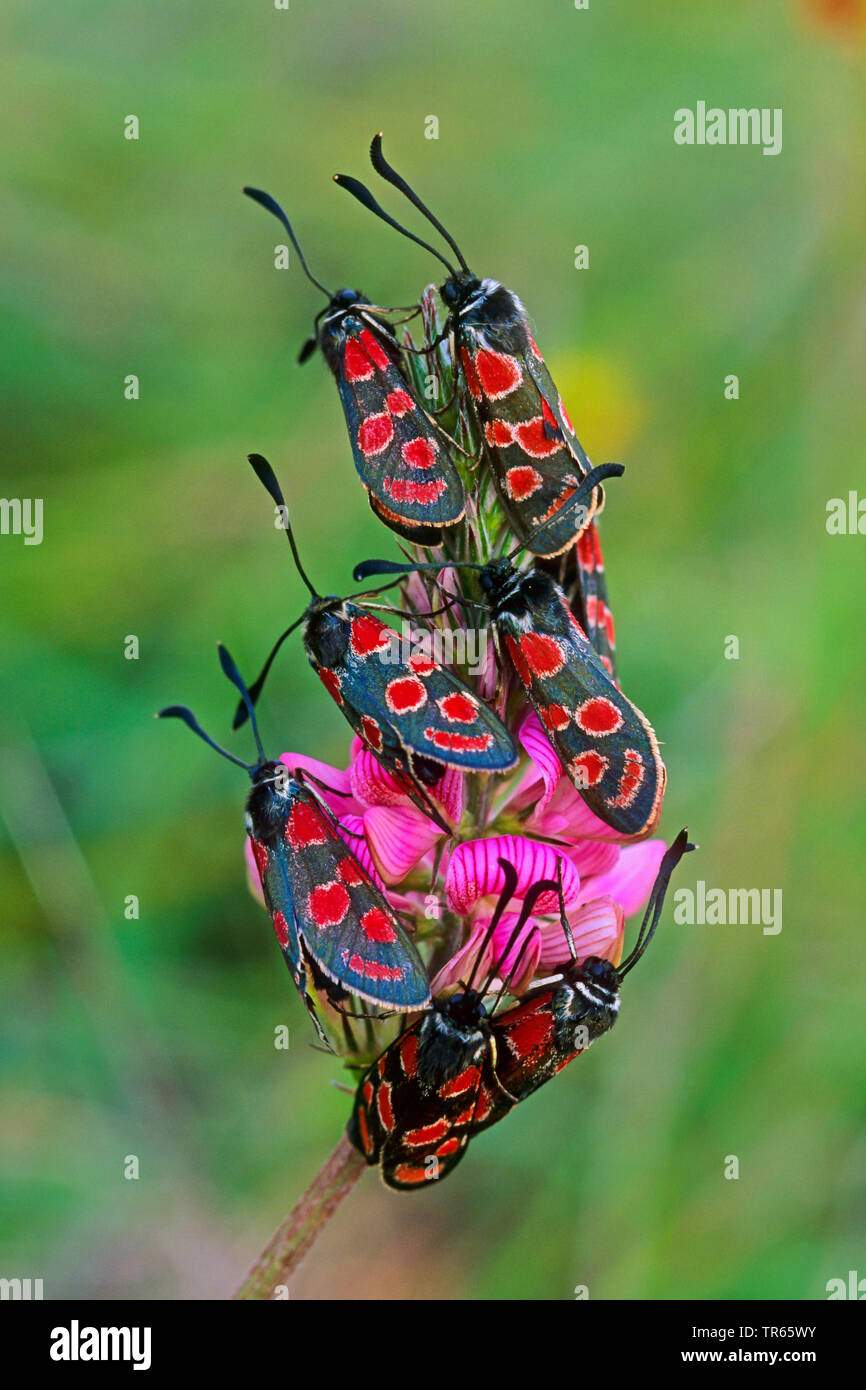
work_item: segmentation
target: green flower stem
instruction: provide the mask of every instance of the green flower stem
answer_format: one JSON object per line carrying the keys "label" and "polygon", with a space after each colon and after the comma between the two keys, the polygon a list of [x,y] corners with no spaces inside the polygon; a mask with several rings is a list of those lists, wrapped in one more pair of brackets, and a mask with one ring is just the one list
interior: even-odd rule
{"label": "green flower stem", "polygon": [[319,1173],[276,1232],[251,1269],[244,1283],[233,1297],[238,1300],[269,1300],[278,1286],[286,1285],[322,1231],[357,1181],[366,1166],[364,1159],[343,1135]]}

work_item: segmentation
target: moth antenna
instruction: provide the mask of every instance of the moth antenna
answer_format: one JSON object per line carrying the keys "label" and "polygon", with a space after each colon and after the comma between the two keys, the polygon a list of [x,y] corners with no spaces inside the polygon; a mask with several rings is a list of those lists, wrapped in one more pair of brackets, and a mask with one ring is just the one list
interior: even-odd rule
{"label": "moth antenna", "polygon": [[436,248],[404,227],[388,214],[384,210],[363,183],[349,175],[334,174],[334,182],[348,191],[364,206],[375,215],[406,237],[429,251],[444,265],[451,275],[456,275],[456,270]]}
{"label": "moth antenna", "polygon": [[508,903],[513,896],[517,886],[518,878],[517,871],[511,862],[500,857],[498,862],[505,878],[505,882],[495,907],[494,912],[477,954],[470,977],[466,984],[467,989],[472,989],[479,964],[493,936]]}
{"label": "moth antenna", "polygon": [[219,745],[204,731],[189,708],[184,706],[173,705],[164,708],[157,713],[156,718],[177,718],[181,720],[200,738],[220,755],[229,761],[241,767],[252,776],[256,770],[256,766],[248,764]]}
{"label": "moth antenna", "polygon": [[481,570],[485,566],[479,563],[464,561],[447,561],[416,564],[384,560],[373,559],[359,563],[353,570],[353,578],[356,583],[362,583],[368,576],[388,574],[400,575],[404,574],[437,571],[448,568]]}
{"label": "moth antenna", "polygon": [[404,194],[409,200],[439,232],[447,242],[455,254],[463,270],[470,274],[466,261],[455,240],[442,224],[432,213],[408,184],[393,168],[386,160],[382,151],[382,134],[380,130],[374,137],[371,143],[370,153],[371,163],[378,174]]}
{"label": "moth antenna", "polygon": [[272,196],[261,190],[244,185],[243,193],[272,213],[284,226],[295,249],[307,278],[330,299],[333,298],[333,292],[328,289],[313,275],[308,266],[298,241],[290,223],[283,209]]}
{"label": "moth antenna", "polygon": [[271,465],[262,455],[253,453],[248,455],[248,459],[259,479],[280,511],[282,525],[288,539],[297,571],[314,599],[320,597],[307,575],[301,562],[288,516],[288,510],[283,494]]}
{"label": "moth antenna", "polygon": [[242,700],[246,707],[261,764],[267,761],[260,735],[250,693],[230,653],[223,643],[218,642],[217,646],[220,665],[223,673],[241,694]]}
{"label": "moth antenna", "polygon": [[664,904],[664,900],[672,873],[684,854],[692,851],[697,847],[689,842],[687,829],[683,829],[666,851],[662,859],[651,893],[635,945],[630,953],[617,969],[620,980],[631,970],[644,953],[656,930]]}
{"label": "moth antenna", "polygon": [[[557,883],[553,880],[540,880],[531,886],[525,897],[518,919],[506,945],[490,972],[488,984],[498,975],[509,953],[515,944],[535,908],[537,900],[543,893],[557,890]],[[521,951],[508,977],[504,982],[497,999],[497,1004],[506,991],[517,970],[523,952]]]}
{"label": "moth antenna", "polygon": [[[247,692],[250,703],[254,706],[257,702],[274,660],[286,638],[300,626],[305,620],[306,615],[302,615],[283,632],[277,639],[268,655],[264,664],[256,679],[249,687]],[[234,715],[232,726],[233,730],[242,727],[249,717],[249,710],[247,701],[242,698],[239,702]]]}

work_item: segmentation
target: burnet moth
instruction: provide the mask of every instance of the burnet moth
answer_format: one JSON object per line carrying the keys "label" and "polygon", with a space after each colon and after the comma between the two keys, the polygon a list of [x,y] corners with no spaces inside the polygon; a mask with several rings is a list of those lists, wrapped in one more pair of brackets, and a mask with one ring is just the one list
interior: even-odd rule
{"label": "burnet moth", "polygon": [[[665,784],[665,771],[654,732],[645,715],[623,695],[611,673],[591,645],[557,582],[540,567],[521,572],[512,562],[513,553],[484,563],[455,562],[455,567],[476,571],[496,635],[502,640],[520,680],[568,777],[594,813],[609,827],[632,840],[644,838],[653,832],[660,814]],[[354,578],[359,582],[371,575],[395,574],[434,567],[375,560],[357,565]],[[594,468],[564,507],[579,503],[582,491],[623,470],[621,464]]]}
{"label": "burnet moth", "polygon": [[187,706],[170,706],[159,711],[158,718],[179,718],[211,748],[249,773],[253,785],[246,804],[245,822],[269,915],[293,980],[306,1005],[321,1040],[329,1044],[316,1012],[311,987],[321,991],[337,1009],[350,993],[384,1011],[410,1012],[426,1006],[430,997],[427,974],[416,949],[386,899],[339,834],[337,821],[323,801],[282,763],[266,759],[248,691],[226,647],[218,645],[220,666],[247,706],[258,755],[257,762],[249,765],[211,740]]}
{"label": "burnet moth", "polygon": [[[301,565],[281,489],[270,465],[261,455],[249,455],[254,470],[278,508],[298,572],[312,597],[303,615],[279,636],[249,694],[255,704],[280,645],[301,624],[307,659],[357,735],[423,811],[437,821],[447,834],[451,831],[432,799],[447,767],[493,772],[511,769],[518,759],[514,740],[497,715],[459,679],[425,652],[404,654],[397,632],[369,611],[348,599],[318,594]],[[240,701],[233,726],[238,728],[247,718],[246,703]]]}
{"label": "burnet moth", "polygon": [[[370,1165],[378,1164],[385,1185],[400,1190],[414,1190],[432,1178],[444,1176],[458,1164],[475,1129],[493,1110],[498,1094],[490,1016],[484,1000],[500,967],[543,893],[557,892],[556,881],[540,881],[528,891],[508,946],[480,988],[474,988],[474,974],[456,991],[437,1001],[386,1049],[360,1080],[347,1130],[348,1137]],[[518,876],[511,862],[499,859],[505,882],[486,937],[489,941],[515,890]],[[508,1096],[509,1107],[517,1100]]]}
{"label": "burnet moth", "polygon": [[518,297],[496,280],[472,274],[455,240],[401,176],[384,159],[379,132],[371,143],[371,160],[376,171],[403,194],[442,235],[458,260],[458,270],[442,253],[390,217],[363,184],[348,175],[336,175],[334,180],[385,222],[435,255],[449,272],[439,291],[448,312],[445,332],[450,338],[452,360],[462,369],[486,456],[503,508],[516,535],[539,556],[556,556],[570,545],[601,504],[601,492],[594,492],[583,516],[561,507],[591,470],[591,464],[577,438],[559,394],[529,328],[526,312]]}
{"label": "burnet moth", "polygon": [[[496,1003],[509,984],[506,979],[490,1009],[484,1003],[492,978],[478,991],[468,986],[443,1001],[434,1001],[431,1009],[384,1052],[361,1079],[346,1132],[370,1165],[377,1163],[386,1186],[413,1191],[452,1172],[475,1135],[497,1123],[614,1026],[619,1013],[622,982],[643,955],[658,926],[669,878],[683,854],[693,848],[684,829],[663,857],[634,948],[618,967],[598,956],[578,962],[562,906],[562,924],[573,956],[558,981],[532,991],[513,1007],[495,1014]],[[521,930],[544,891],[561,884],[542,882],[529,891],[518,925]],[[508,894],[508,885],[493,920],[497,921]],[[505,952],[520,936],[517,927]]]}
{"label": "burnet moth", "polygon": [[371,507],[385,524],[402,536],[420,545],[437,545],[441,539],[441,530],[460,522],[466,509],[463,485],[441,434],[420,406],[407,375],[401,346],[381,315],[388,311],[374,306],[360,291],[344,288],[333,293],[311,274],[284,209],[267,193],[247,186],[243,191],[278,218],[286,230],[308,279],[329,298],[327,306],[316,315],[314,335],[305,343],[298,360],[304,363],[318,346],[337,383],[358,475],[368,492]]}

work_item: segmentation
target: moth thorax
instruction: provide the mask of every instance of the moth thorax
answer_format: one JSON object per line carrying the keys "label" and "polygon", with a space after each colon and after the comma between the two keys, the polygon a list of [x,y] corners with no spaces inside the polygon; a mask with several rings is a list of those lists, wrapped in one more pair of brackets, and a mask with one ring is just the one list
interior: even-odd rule
{"label": "moth thorax", "polygon": [[[304,633],[304,644],[309,657],[319,665],[330,668],[336,666],[345,656],[349,641],[349,625],[347,619],[332,607],[312,605]],[[328,597],[322,604],[339,605],[341,601],[335,597]]]}
{"label": "moth thorax", "polygon": [[288,792],[291,779],[285,764],[278,762],[267,762],[257,769],[253,779],[253,784],[247,800],[245,820],[247,831],[253,838],[263,843],[280,838],[284,830]]}

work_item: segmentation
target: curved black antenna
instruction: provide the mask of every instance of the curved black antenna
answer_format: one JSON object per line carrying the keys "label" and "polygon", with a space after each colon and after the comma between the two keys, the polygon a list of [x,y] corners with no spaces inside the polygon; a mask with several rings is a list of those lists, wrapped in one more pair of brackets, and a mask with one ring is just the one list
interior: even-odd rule
{"label": "curved black antenna", "polygon": [[248,764],[219,745],[202,729],[191,710],[186,706],[173,705],[164,708],[157,713],[156,718],[179,718],[199,737],[220,755],[235,764],[241,767],[252,776],[256,770],[256,766]]}
{"label": "curved black antenna", "polygon": [[457,257],[463,270],[471,274],[467,263],[455,241],[442,224],[432,213],[408,184],[386,161],[382,151],[382,131],[378,131],[372,140],[370,150],[371,163],[378,174],[404,194],[409,200],[443,236]]}
{"label": "curved black antenna", "polygon": [[251,694],[241,676],[235,663],[224,643],[218,642],[218,654],[222,671],[240,693],[250,721],[261,764],[267,761],[255,716]]}
{"label": "curved black antenna", "polygon": [[408,230],[386,213],[365,185],[351,176],[336,173],[333,177],[335,183],[349,191],[360,203],[407,238],[415,242],[433,254],[446,268],[452,276],[457,274],[455,269],[440,252],[435,249],[432,245]]}
{"label": "curved black antenna", "polygon": [[[247,692],[251,705],[256,704],[273,662],[286,638],[305,621],[306,613],[287,628],[277,639],[256,679],[249,687]],[[242,698],[236,709],[231,729],[236,730],[244,725],[249,717],[249,709],[246,701]]]}
{"label": "curved black antenna", "polygon": [[285,212],[272,196],[262,190],[250,187],[245,185],[242,190],[244,194],[273,214],[282,224],[286,230],[295,249],[307,278],[329,298],[333,299],[333,292],[328,289],[313,275],[308,266],[300,246]]}
{"label": "curved black antenna", "polygon": [[500,857],[498,863],[504,875],[505,882],[494,910],[493,916],[477,953],[471,974],[465,986],[467,990],[472,989],[477,972],[478,966],[487,947],[493,936],[507,905],[515,893],[518,881],[517,871],[511,862]]}
{"label": "curved black antenna", "polygon": [[298,573],[314,599],[320,596],[309,579],[301,563],[294,537],[288,518],[288,511],[282,491],[272,468],[268,461],[260,454],[253,453],[247,456],[256,474],[280,511],[283,528],[287,536]]}
{"label": "curved black antenna", "polygon": [[[538,899],[544,892],[557,892],[557,882],[553,880],[539,880],[530,887],[525,897],[518,919],[506,945],[489,974],[489,982],[497,976],[508,955],[533,912]],[[514,975],[520,957],[503,985],[499,998],[501,998]]]}
{"label": "curved black antenna", "polygon": [[698,847],[688,841],[688,831],[684,828],[666,851],[662,859],[651,893],[635,945],[630,953],[617,969],[620,980],[631,970],[644,953],[656,930],[663,906],[671,874],[685,853],[692,851]]}

